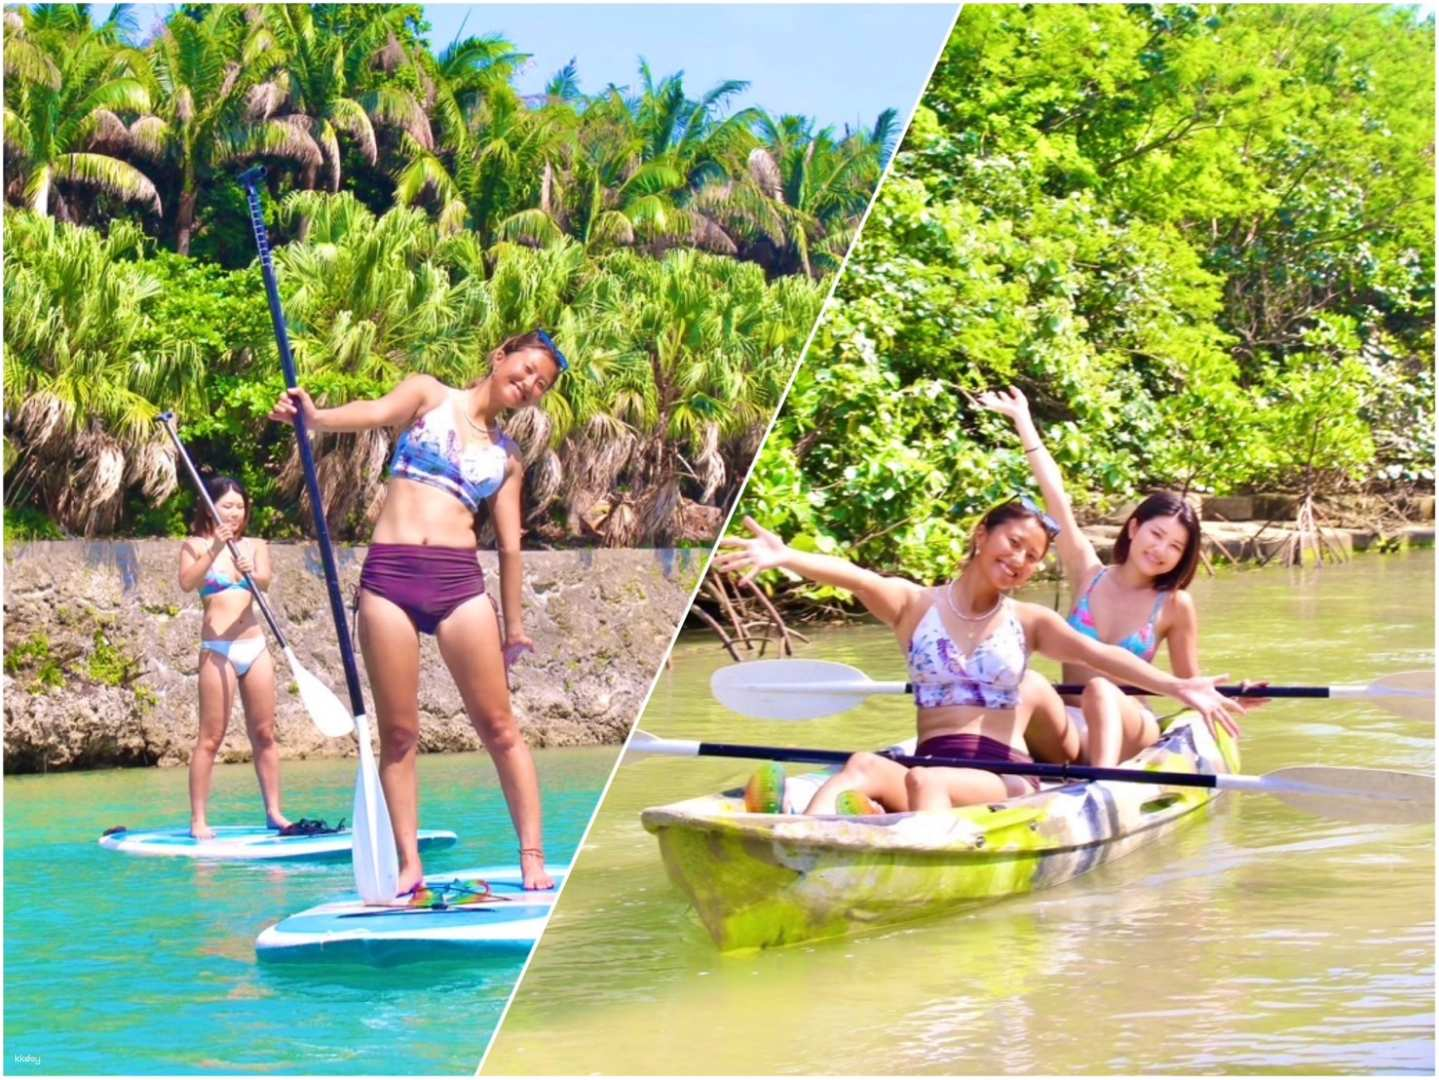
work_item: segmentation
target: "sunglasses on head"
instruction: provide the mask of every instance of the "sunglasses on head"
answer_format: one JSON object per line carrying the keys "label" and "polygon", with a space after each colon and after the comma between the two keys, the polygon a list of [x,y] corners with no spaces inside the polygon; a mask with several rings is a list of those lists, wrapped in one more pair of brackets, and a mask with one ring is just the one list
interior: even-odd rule
{"label": "sunglasses on head", "polygon": [[1050,539],[1054,539],[1061,533],[1061,528],[1057,521],[1045,511],[1026,494],[1019,492],[1014,495],[1010,501],[1018,503],[1021,507],[1035,516]]}
{"label": "sunglasses on head", "polygon": [[539,342],[549,350],[562,372],[568,372],[570,365],[565,356],[549,333],[543,329],[537,328],[534,332]]}
{"label": "sunglasses on head", "polygon": [[[1057,521],[1047,513],[1029,496],[1022,492],[1017,492],[989,509],[982,517],[983,519],[1000,507],[1012,503],[1017,505],[1035,517],[1052,542],[1062,531]],[[952,513],[959,513],[962,508],[958,506],[952,508]]]}

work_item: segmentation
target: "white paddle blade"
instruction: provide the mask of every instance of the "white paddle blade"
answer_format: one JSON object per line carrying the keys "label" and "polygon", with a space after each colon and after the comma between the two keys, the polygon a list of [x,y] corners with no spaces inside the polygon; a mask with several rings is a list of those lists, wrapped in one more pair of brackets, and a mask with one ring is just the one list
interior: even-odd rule
{"label": "white paddle blade", "polygon": [[299,663],[291,648],[287,646],[284,651],[293,676],[297,684],[302,704],[318,730],[327,737],[332,738],[348,735],[355,729],[354,717],[330,689]]}
{"label": "white paddle blade", "polygon": [[368,727],[362,714],[354,717],[354,726],[359,743],[360,760],[357,772],[353,817],[354,839],[352,861],[357,892],[367,904],[387,903],[395,899],[398,885],[398,861],[393,832],[370,741]]}
{"label": "white paddle blade", "polygon": [[1281,769],[1263,776],[1260,788],[1295,808],[1313,815],[1355,822],[1389,824],[1432,824],[1434,820],[1434,778],[1418,774],[1386,770],[1346,767],[1302,766]]}
{"label": "white paddle blade", "polygon": [[693,757],[699,754],[699,742],[694,740],[677,740],[660,738],[641,729],[636,729],[626,748],[628,753]]}
{"label": "white paddle blade", "polygon": [[711,677],[711,691],[716,700],[732,711],[755,718],[789,721],[814,719],[844,712],[863,702],[866,697],[879,692],[903,692],[903,684],[877,684],[856,668],[838,662],[788,659],[746,662],[717,669]]}

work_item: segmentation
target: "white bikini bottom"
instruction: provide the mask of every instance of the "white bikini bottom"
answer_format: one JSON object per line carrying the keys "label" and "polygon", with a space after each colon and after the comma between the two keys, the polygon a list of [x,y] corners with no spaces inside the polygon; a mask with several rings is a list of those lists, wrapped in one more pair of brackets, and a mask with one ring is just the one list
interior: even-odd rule
{"label": "white bikini bottom", "polygon": [[232,640],[202,640],[201,649],[213,652],[229,661],[238,676],[243,677],[257,659],[267,651],[266,640],[262,635]]}
{"label": "white bikini bottom", "polygon": [[[1081,706],[1068,704],[1064,706],[1066,715],[1079,734],[1081,748],[1087,748],[1088,742],[1087,722]],[[1147,705],[1141,704],[1140,707],[1144,716],[1157,722],[1157,717]]]}

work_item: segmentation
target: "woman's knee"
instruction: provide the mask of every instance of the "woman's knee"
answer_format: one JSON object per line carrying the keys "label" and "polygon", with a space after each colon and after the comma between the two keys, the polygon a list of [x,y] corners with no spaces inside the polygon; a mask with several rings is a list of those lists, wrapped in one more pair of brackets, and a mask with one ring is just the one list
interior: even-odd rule
{"label": "woman's knee", "polygon": [[217,754],[223,742],[225,732],[222,726],[221,730],[215,731],[200,730],[195,745],[196,752],[213,756]]}
{"label": "woman's knee", "polygon": [[880,755],[870,752],[859,752],[850,756],[843,767],[842,772],[845,776],[855,779],[869,779],[875,776],[879,770],[888,760]]}
{"label": "woman's knee", "polygon": [[273,718],[268,717],[262,720],[252,721],[249,725],[249,737],[253,747],[258,750],[268,749],[276,744],[274,723]]}
{"label": "woman's knee", "polygon": [[912,806],[922,795],[935,788],[938,781],[936,774],[931,769],[924,767],[914,767],[907,771],[905,777],[905,787]]}
{"label": "woman's knee", "polygon": [[1122,700],[1123,696],[1116,685],[1108,679],[1097,677],[1086,683],[1081,696],[1082,703],[1087,715],[1094,709],[1117,704]]}
{"label": "woman's knee", "polygon": [[472,725],[487,749],[492,754],[509,752],[524,743],[511,709],[496,707],[482,710],[471,716]]}
{"label": "woman's knee", "polygon": [[414,754],[418,745],[418,726],[395,724],[381,725],[379,738],[382,758],[392,761],[406,758]]}

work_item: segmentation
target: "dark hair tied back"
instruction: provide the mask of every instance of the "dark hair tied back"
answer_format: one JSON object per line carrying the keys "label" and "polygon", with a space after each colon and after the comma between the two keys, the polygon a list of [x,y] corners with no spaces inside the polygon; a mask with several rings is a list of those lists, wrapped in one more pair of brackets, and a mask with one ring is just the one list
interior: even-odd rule
{"label": "dark hair tied back", "polygon": [[[1045,552],[1047,553],[1052,541],[1051,530],[1048,526],[1046,516],[1035,506],[1026,504],[1018,498],[1013,498],[990,509],[982,518],[976,527],[976,532],[981,528],[988,532],[1010,521],[1028,519],[1039,525],[1045,536]],[[976,549],[975,540],[971,539],[969,554],[972,558]]]}

